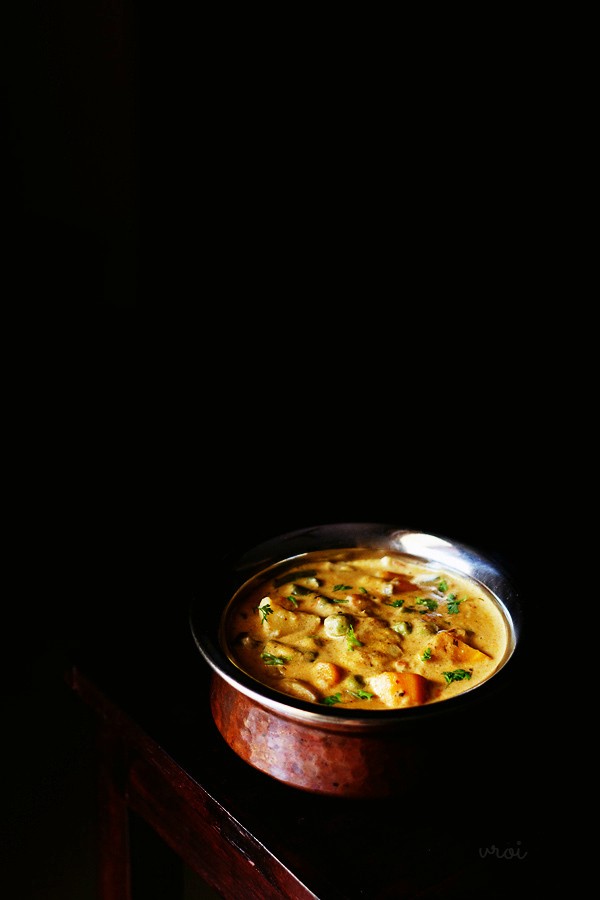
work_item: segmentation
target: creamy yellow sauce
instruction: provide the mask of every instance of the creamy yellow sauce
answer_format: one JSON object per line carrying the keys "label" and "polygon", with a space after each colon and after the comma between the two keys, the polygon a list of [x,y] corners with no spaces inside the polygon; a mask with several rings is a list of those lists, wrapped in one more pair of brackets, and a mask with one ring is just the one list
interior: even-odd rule
{"label": "creamy yellow sauce", "polygon": [[470,689],[490,677],[498,668],[508,648],[509,633],[506,619],[496,599],[483,585],[451,569],[399,554],[377,555],[373,550],[355,550],[311,552],[279,564],[248,581],[233,597],[223,619],[222,637],[229,659],[254,679],[285,694],[317,704],[356,709],[385,709],[427,704],[444,700]]}

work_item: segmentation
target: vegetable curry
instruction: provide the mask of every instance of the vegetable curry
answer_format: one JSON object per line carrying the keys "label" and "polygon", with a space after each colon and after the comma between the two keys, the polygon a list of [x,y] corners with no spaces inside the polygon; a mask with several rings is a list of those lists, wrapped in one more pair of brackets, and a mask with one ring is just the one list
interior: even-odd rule
{"label": "vegetable curry", "polygon": [[461,693],[489,678],[499,666],[508,645],[508,626],[500,604],[491,592],[478,582],[450,568],[405,555],[378,555],[372,550],[351,550],[308,553],[276,565],[245,583],[232,598],[224,618],[222,635],[230,660],[256,680],[287,695],[317,704],[357,709],[391,709],[433,703]]}

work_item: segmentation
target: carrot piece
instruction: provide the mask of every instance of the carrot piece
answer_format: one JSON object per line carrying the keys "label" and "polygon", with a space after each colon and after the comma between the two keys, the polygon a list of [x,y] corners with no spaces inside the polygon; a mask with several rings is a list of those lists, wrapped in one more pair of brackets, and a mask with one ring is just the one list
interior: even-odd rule
{"label": "carrot piece", "polygon": [[411,704],[423,704],[427,698],[427,678],[416,673],[406,672],[386,672],[373,677],[369,680],[371,686],[382,701],[389,706],[401,706],[402,698],[406,696]]}
{"label": "carrot piece", "polygon": [[398,673],[400,685],[413,703],[418,704],[425,702],[427,694],[427,679],[420,674],[408,672]]}
{"label": "carrot piece", "polygon": [[472,664],[489,660],[487,655],[447,632],[439,632],[435,639],[436,649],[446,654],[449,659],[453,662],[460,663]]}
{"label": "carrot piece", "polygon": [[401,574],[390,571],[386,571],[382,575],[383,580],[390,582],[392,582],[396,592],[405,592],[423,590],[418,585],[411,582],[409,578]]}
{"label": "carrot piece", "polygon": [[325,689],[333,686],[341,681],[344,675],[344,669],[336,664],[328,662],[319,662],[314,665],[314,673],[313,682],[319,687]]}

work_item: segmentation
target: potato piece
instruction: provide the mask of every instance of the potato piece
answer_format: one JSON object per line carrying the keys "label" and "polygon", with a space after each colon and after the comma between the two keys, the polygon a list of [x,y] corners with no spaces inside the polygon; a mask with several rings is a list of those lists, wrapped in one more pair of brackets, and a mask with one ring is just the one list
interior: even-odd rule
{"label": "potato piece", "polygon": [[484,653],[472,647],[450,632],[441,631],[437,634],[433,640],[433,644],[435,651],[446,655],[448,659],[456,663],[473,664],[489,661],[490,657]]}
{"label": "potato piece", "polygon": [[264,597],[259,604],[258,611],[262,618],[261,624],[263,629],[269,637],[277,637],[298,632],[311,635],[317,631],[321,623],[321,617],[309,613],[295,612],[285,609],[278,605],[277,601],[268,597]]}
{"label": "potato piece", "polygon": [[319,701],[319,693],[307,683],[297,679],[284,678],[276,683],[276,689],[284,692],[299,699],[314,703]]}
{"label": "potato piece", "polygon": [[368,595],[361,593],[350,593],[346,595],[346,601],[344,604],[344,610],[356,614],[371,614],[375,607],[375,605],[372,600],[369,599]]}
{"label": "potato piece", "polygon": [[356,667],[371,668],[380,670],[390,667],[396,657],[401,654],[401,649],[392,646],[385,649],[395,651],[395,655],[390,652],[386,652],[370,647],[358,647],[351,651],[349,650],[344,653],[344,660],[349,667],[358,668]]}
{"label": "potato piece", "polygon": [[[387,623],[373,617],[362,617],[356,622],[355,636],[363,645],[363,649],[370,652],[376,651],[394,659],[402,654],[402,635],[391,629]],[[353,652],[357,653],[357,647]]]}
{"label": "potato piece", "polygon": [[296,660],[300,660],[304,657],[301,651],[291,646],[275,640],[271,639],[264,644],[263,654],[268,657],[281,658],[285,659],[288,663]]}

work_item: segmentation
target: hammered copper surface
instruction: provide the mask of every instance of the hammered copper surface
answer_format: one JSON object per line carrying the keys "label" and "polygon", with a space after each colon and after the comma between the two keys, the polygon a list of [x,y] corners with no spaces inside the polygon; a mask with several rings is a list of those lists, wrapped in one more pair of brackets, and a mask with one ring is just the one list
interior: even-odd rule
{"label": "hammered copper surface", "polygon": [[410,788],[417,768],[418,755],[413,741],[393,735],[383,736],[309,725],[273,712],[232,687],[217,675],[213,675],[211,686],[211,709],[217,727],[231,749],[249,764],[278,780],[310,792],[349,797],[383,797],[401,793]]}

